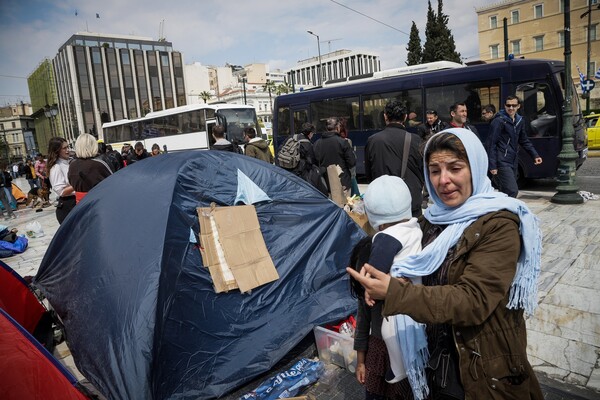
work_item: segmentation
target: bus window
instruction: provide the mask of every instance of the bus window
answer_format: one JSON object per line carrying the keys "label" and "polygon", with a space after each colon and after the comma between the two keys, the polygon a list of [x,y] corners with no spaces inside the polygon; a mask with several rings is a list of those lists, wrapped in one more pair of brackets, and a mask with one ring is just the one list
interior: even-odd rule
{"label": "bus window", "polygon": [[324,132],[326,131],[326,122],[329,117],[336,117],[345,118],[347,122],[347,129],[352,130],[357,129],[359,125],[359,102],[358,97],[349,97],[347,98],[329,99],[317,102],[311,103],[310,107],[312,122],[315,125],[317,133]]}
{"label": "bus window", "polygon": [[181,122],[181,127],[182,133],[191,133],[201,131],[203,131],[206,123],[203,110],[198,110],[187,113],[181,114],[182,121]]}
{"label": "bus window", "polygon": [[277,131],[279,136],[290,136],[290,112],[289,107],[280,107],[278,110],[277,127]]}
{"label": "bus window", "polygon": [[431,87],[426,89],[426,98],[427,108],[436,110],[441,119],[446,122],[450,122],[450,106],[457,102],[464,102],[467,108],[468,118],[471,123],[477,122],[481,122],[481,106],[487,104],[499,104],[500,85],[499,81],[488,82],[473,82],[465,84],[452,85],[436,87]]}
{"label": "bus window", "polygon": [[300,132],[302,128],[302,124],[308,122],[308,114],[307,110],[298,110],[293,112],[294,120],[294,133],[296,134],[300,133]]}
{"label": "bus window", "polygon": [[383,116],[383,112],[386,104],[395,100],[403,102],[407,108],[408,113],[413,112],[417,114],[416,119],[422,121],[423,117],[421,89],[414,89],[412,90],[404,90],[400,92],[391,92],[367,95],[363,96],[363,125],[362,129],[366,130],[371,129],[375,129],[379,130],[385,128],[385,122]]}
{"label": "bus window", "polygon": [[529,137],[555,137],[558,135],[557,122],[557,107],[553,98],[554,98],[549,85],[545,83],[525,83],[517,86],[516,95],[521,101],[521,107],[518,113],[524,117],[525,129]]}

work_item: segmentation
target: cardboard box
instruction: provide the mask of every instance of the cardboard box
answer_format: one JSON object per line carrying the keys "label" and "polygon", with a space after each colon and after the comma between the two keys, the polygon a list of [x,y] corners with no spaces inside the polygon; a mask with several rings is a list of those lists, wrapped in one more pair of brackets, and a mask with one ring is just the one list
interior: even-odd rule
{"label": "cardboard box", "polygon": [[204,264],[209,270],[217,293],[224,292],[239,288],[240,292],[245,292],[269,282],[276,281],[279,277],[265,244],[256,213],[255,207],[251,205],[223,207],[215,207],[214,202],[209,208],[197,208],[200,224],[200,233],[201,253]]}
{"label": "cardboard box", "polygon": [[356,352],[353,348],[354,339],[352,337],[346,336],[319,326],[318,326],[313,329],[315,336],[316,344],[319,356],[319,359],[325,363],[329,363],[337,365],[346,369],[353,374],[356,370],[357,357]]}
{"label": "cardboard box", "polygon": [[346,203],[346,196],[343,189],[339,175],[341,170],[339,166],[335,165],[331,165],[327,167],[327,171],[329,186],[330,190],[331,200],[335,203],[340,207],[343,207]]}

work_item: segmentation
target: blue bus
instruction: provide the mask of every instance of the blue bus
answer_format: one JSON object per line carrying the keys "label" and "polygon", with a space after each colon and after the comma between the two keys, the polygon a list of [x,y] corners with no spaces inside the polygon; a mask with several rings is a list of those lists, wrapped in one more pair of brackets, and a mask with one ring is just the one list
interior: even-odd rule
{"label": "blue bus", "polygon": [[[416,125],[425,119],[425,110],[437,110],[440,119],[450,121],[449,106],[458,101],[467,104],[469,122],[477,127],[482,142],[486,140],[490,125],[481,119],[481,107],[492,103],[498,110],[502,109],[504,99],[510,94],[516,94],[522,103],[519,113],[527,120],[529,138],[545,162],[536,167],[528,153],[522,150],[519,155],[519,179],[548,178],[556,177],[562,143],[562,109],[565,92],[565,82],[573,86],[571,78],[565,76],[564,62],[545,60],[514,59],[509,61],[468,66],[449,62],[438,62],[377,72],[351,81],[346,79],[325,82],[322,87],[279,96],[275,99],[274,108],[273,138],[276,152],[290,135],[298,132],[303,122],[310,122],[317,127],[317,135],[325,131],[326,119],[331,116],[346,118],[349,135],[357,155],[357,174],[364,174],[364,150],[368,137],[384,128],[383,111],[385,104],[392,100],[399,100],[405,103],[409,112],[414,112],[417,117],[407,122],[407,130],[416,132]],[[587,158],[587,141],[585,124],[574,86],[572,100],[574,135],[573,146],[578,155],[576,162],[577,169]]]}

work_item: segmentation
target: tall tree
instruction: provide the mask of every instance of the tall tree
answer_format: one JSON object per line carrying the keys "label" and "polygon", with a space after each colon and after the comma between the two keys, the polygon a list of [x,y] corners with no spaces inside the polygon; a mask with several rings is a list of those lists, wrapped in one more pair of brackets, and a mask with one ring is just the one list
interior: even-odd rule
{"label": "tall tree", "polygon": [[428,1],[428,6],[426,32],[426,41],[423,47],[423,53],[422,62],[447,61],[461,62],[460,57],[460,53],[456,52],[455,42],[451,31],[448,27],[448,16],[443,13],[443,0],[438,0],[438,11],[436,15],[431,6],[431,1]]}
{"label": "tall tree", "polygon": [[441,60],[451,61],[459,63],[461,62],[461,58],[460,53],[457,52],[455,43],[454,38],[448,25],[449,17],[443,13],[443,0],[438,0],[437,28],[441,39],[443,43],[444,52]]}
{"label": "tall tree", "polygon": [[287,83],[281,83],[275,88],[275,92],[277,96],[288,93],[293,90],[292,89],[291,85],[290,85]]}
{"label": "tall tree", "polygon": [[422,56],[422,63],[436,61],[435,54],[435,48],[434,41],[437,35],[436,32],[436,17],[434,12],[431,6],[431,1],[428,1],[427,21],[425,31],[425,42],[423,47]]}
{"label": "tall tree", "polygon": [[422,59],[423,53],[421,45],[421,40],[419,36],[419,31],[414,20],[412,23],[409,41],[408,45],[406,49],[408,51],[407,55],[407,59],[406,63],[408,66],[420,64]]}

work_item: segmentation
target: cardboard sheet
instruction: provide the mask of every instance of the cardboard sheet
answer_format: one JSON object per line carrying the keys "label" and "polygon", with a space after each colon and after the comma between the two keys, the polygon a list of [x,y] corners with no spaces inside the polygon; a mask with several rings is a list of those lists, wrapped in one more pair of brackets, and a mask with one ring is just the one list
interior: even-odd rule
{"label": "cardboard sheet", "polygon": [[239,206],[201,208],[197,209],[200,222],[200,231],[201,253],[204,265],[208,267],[217,293],[229,291],[238,288],[243,293],[264,284],[278,279],[279,277],[265,244],[260,228],[254,205]]}

